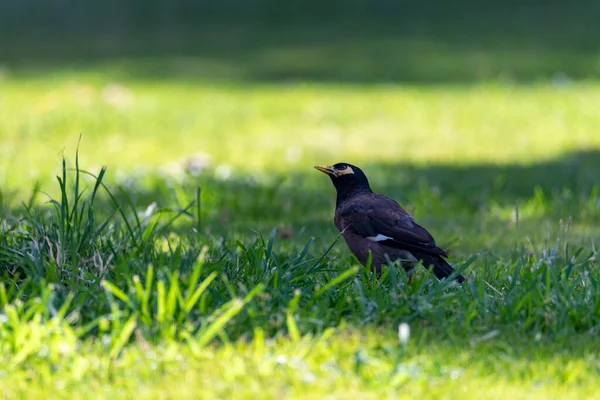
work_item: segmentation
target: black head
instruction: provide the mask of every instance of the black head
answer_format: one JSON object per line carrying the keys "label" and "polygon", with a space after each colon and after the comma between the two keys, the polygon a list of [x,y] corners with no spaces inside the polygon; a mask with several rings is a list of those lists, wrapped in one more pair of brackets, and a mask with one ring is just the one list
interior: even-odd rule
{"label": "black head", "polygon": [[338,205],[345,200],[361,192],[372,192],[367,178],[363,171],[359,168],[353,165],[346,163],[338,163],[331,166],[315,166],[315,168],[329,176],[337,191],[337,201]]}

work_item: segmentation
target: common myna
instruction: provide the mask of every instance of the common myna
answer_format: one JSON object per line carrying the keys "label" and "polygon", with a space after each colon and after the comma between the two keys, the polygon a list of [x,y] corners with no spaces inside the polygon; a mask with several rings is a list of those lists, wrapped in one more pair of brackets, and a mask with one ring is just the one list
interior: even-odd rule
{"label": "common myna", "polygon": [[[370,252],[372,256],[371,267],[379,276],[382,265],[387,263],[386,254],[390,261],[402,260],[405,270],[412,269],[417,262],[421,261],[426,268],[433,267],[433,272],[438,279],[447,278],[456,271],[445,260],[446,252],[437,246],[431,234],[417,223],[396,201],[372,191],[366,176],[360,168],[346,163],[339,163],[332,166],[314,166],[330,177],[337,192],[336,206],[334,222],[336,227],[342,234],[350,250],[362,264],[366,265]],[[455,277],[460,284],[466,279],[457,273]]]}

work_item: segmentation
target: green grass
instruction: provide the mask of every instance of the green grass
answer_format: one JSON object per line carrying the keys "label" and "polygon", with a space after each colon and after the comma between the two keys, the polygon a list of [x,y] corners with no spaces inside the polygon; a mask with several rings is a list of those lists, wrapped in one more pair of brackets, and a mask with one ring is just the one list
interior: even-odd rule
{"label": "green grass", "polygon": [[[1,80],[0,127],[0,260],[2,279],[0,290],[0,384],[6,397],[103,397],[310,398],[330,395],[334,398],[426,397],[431,398],[592,398],[598,390],[600,306],[597,242],[600,237],[600,187],[599,84],[593,83],[514,85],[491,83],[467,86],[288,84],[212,84],[200,81],[113,81],[111,71],[80,70],[49,80],[25,76]],[[389,267],[379,282],[358,266],[333,228],[334,191],[327,177],[313,170],[311,165],[347,161],[362,166],[375,189],[399,200],[451,253],[451,260],[469,280],[463,288],[437,281],[422,269],[408,286],[404,272]],[[400,323],[410,324],[411,338],[403,345],[396,335]]]}
{"label": "green grass", "polygon": [[67,393],[82,398],[113,397],[168,398],[263,398],[268,399],[321,397],[329,395],[335,398],[412,398],[420,396],[431,398],[467,398],[474,393],[493,399],[501,399],[508,395],[519,398],[595,398],[597,385],[597,355],[578,341],[560,346],[542,341],[536,343],[536,347],[546,346],[545,352],[533,350],[531,344],[524,341],[501,345],[484,342],[465,347],[440,343],[434,338],[416,340],[403,348],[390,330],[371,330],[360,333],[350,328],[346,333],[329,331],[323,336],[309,336],[294,342],[284,339],[263,342],[259,340],[222,345],[215,349],[199,349],[175,343],[152,347],[142,341],[125,348],[118,361],[110,362],[104,354],[107,348],[100,343],[87,344],[76,351],[64,339],[53,338],[48,347],[56,352],[56,357],[46,353],[35,362],[11,372],[11,380],[16,383],[4,389],[8,397],[29,396],[60,399]]}

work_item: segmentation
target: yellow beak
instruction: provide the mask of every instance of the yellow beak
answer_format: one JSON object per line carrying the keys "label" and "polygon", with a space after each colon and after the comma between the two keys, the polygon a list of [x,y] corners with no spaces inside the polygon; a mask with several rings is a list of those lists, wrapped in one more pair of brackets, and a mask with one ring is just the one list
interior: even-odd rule
{"label": "yellow beak", "polygon": [[333,167],[329,166],[325,166],[317,165],[318,166],[314,166],[314,168],[328,175],[333,176],[337,175],[335,170]]}

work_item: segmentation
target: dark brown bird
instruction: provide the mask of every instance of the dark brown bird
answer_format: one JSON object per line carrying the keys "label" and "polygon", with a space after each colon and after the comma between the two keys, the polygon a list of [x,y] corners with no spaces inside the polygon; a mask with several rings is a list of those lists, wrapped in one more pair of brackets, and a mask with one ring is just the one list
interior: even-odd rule
{"label": "dark brown bird", "polygon": [[[366,176],[360,168],[346,163],[339,163],[332,166],[314,166],[330,177],[337,192],[336,208],[334,222],[352,252],[362,264],[366,265],[370,252],[372,256],[371,268],[379,275],[382,265],[387,263],[386,254],[390,261],[401,260],[404,268],[410,271],[419,260],[427,268],[433,267],[433,272],[438,279],[447,278],[456,272],[445,260],[446,252],[437,246],[430,233],[414,221],[413,217],[409,214],[395,201],[385,196],[373,193]],[[454,277],[461,283],[466,279],[457,272]]]}

